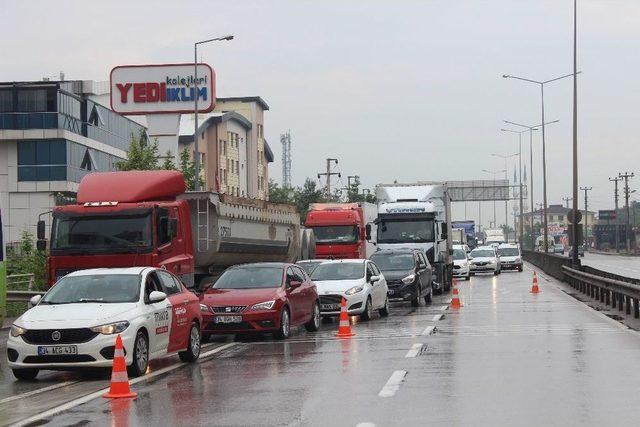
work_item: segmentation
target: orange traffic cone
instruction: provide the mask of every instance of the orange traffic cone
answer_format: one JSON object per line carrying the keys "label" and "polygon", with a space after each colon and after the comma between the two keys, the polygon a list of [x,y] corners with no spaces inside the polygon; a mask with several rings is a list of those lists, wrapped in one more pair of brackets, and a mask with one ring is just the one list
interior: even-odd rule
{"label": "orange traffic cone", "polygon": [[355,335],[351,330],[350,322],[349,320],[346,303],[346,299],[342,297],[341,304],[341,309],[339,321],[339,327],[338,332],[334,335],[339,338],[346,338],[351,337]]}
{"label": "orange traffic cone", "polygon": [[532,285],[531,292],[532,293],[536,294],[540,292],[538,284],[538,280],[536,271],[534,271],[533,274],[533,281]]}
{"label": "orange traffic cone", "polygon": [[112,374],[110,388],[109,392],[103,395],[104,398],[135,398],[138,394],[130,391],[128,377],[126,367],[123,344],[120,335],[117,335],[116,340],[114,353]]}
{"label": "orange traffic cone", "polygon": [[457,288],[457,283],[456,279],[453,279],[453,291],[452,289],[453,296],[451,302],[451,308],[457,309],[461,307],[462,305],[460,301],[459,294],[459,292]]}

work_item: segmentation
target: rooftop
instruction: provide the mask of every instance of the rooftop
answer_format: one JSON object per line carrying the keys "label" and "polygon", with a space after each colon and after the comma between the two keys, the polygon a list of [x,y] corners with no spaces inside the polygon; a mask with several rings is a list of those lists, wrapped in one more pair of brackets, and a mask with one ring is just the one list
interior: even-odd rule
{"label": "rooftop", "polygon": [[256,102],[261,106],[263,110],[269,110],[268,104],[259,96],[247,96],[243,97],[220,97],[216,98],[216,102]]}

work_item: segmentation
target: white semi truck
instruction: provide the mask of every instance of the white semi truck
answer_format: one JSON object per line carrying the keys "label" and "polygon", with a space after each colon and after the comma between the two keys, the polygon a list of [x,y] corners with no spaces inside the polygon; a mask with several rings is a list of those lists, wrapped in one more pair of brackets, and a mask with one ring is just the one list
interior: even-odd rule
{"label": "white semi truck", "polygon": [[415,184],[381,184],[376,187],[376,195],[378,202],[378,213],[375,223],[377,228],[376,243],[379,250],[399,248],[419,248],[425,252],[434,270],[433,289],[437,292],[447,291],[451,288],[453,265],[452,250],[451,200],[446,183],[440,182],[426,182]]}

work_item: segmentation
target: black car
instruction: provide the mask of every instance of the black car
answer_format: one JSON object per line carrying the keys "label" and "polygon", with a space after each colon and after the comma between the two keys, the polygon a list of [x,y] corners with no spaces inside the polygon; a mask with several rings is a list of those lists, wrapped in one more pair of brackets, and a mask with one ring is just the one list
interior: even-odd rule
{"label": "black car", "polygon": [[433,291],[432,284],[432,269],[425,255],[421,250],[415,249],[395,249],[393,250],[382,250],[373,254],[370,258],[378,267],[382,272],[387,282],[389,299],[395,299],[411,301],[412,306],[417,307],[420,303],[420,299],[423,297],[426,303],[431,303]]}

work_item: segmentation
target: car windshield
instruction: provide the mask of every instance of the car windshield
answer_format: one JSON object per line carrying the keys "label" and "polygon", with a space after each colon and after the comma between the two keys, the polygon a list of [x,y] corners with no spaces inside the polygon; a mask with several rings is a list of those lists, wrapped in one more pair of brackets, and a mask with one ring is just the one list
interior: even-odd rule
{"label": "car windshield", "polygon": [[311,274],[319,264],[320,264],[324,261],[312,261],[310,262],[302,262],[298,263],[299,266],[307,272],[307,274],[311,275]]}
{"label": "car windshield", "polygon": [[453,252],[453,259],[456,260],[463,260],[467,258],[466,252],[464,250],[460,249],[454,249]]}
{"label": "car windshield", "polygon": [[499,255],[504,256],[519,256],[519,250],[516,248],[499,248],[498,251]]}
{"label": "car windshield", "polygon": [[91,252],[115,252],[119,251],[134,252],[151,247],[152,239],[151,218],[149,213],[144,214],[108,217],[97,216],[87,217],[54,217],[51,245],[51,250],[56,253],[72,252],[76,251],[80,253]]}
{"label": "car windshield", "polygon": [[312,280],[319,281],[342,280],[353,280],[363,278],[365,275],[364,263],[325,263],[318,265],[311,275]]}
{"label": "car windshield", "polygon": [[495,255],[494,251],[490,250],[482,249],[477,249],[472,251],[470,255],[472,258],[489,257],[495,257]]}
{"label": "car windshield", "polygon": [[415,260],[413,254],[376,254],[372,255],[370,259],[383,271],[396,270],[409,270],[415,268]]}
{"label": "car windshield", "polygon": [[312,227],[316,243],[355,243],[358,239],[358,231],[357,227],[349,225],[350,226],[324,226]]}
{"label": "car windshield", "polygon": [[377,239],[378,243],[422,243],[434,241],[434,229],[432,220],[421,219],[423,220],[383,220],[378,225],[378,230]]}
{"label": "car windshield", "polygon": [[283,267],[239,267],[226,270],[212,287],[216,289],[243,289],[266,288],[276,288],[282,285]]}
{"label": "car windshield", "polygon": [[69,276],[61,279],[49,290],[41,300],[40,304],[58,304],[81,303],[97,302],[102,303],[119,303],[136,302],[139,300],[141,284],[140,275],[129,275],[102,274],[98,275]]}

